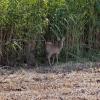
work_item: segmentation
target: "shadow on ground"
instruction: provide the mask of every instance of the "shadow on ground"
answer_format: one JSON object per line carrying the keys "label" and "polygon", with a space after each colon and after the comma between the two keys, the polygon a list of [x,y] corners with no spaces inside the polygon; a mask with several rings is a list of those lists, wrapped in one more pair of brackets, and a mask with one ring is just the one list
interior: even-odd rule
{"label": "shadow on ground", "polygon": [[52,66],[46,65],[34,66],[30,66],[26,64],[25,64],[18,66],[14,67],[10,66],[0,66],[0,75],[11,74],[15,73],[16,72],[21,70],[22,69],[32,71],[36,71],[38,73],[69,73],[75,71],[83,71],[81,70],[85,71],[83,70],[87,71],[91,68],[95,69],[100,67],[100,62],[88,62],[82,63],[68,62],[69,63],[57,64],[56,64]]}

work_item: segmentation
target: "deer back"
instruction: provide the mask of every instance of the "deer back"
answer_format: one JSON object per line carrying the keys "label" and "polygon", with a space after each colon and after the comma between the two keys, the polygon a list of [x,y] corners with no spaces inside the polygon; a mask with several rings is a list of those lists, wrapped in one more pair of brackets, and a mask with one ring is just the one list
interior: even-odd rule
{"label": "deer back", "polygon": [[60,53],[60,49],[58,45],[56,45],[51,42],[46,42],[46,51],[47,53],[53,55],[51,54],[55,54]]}

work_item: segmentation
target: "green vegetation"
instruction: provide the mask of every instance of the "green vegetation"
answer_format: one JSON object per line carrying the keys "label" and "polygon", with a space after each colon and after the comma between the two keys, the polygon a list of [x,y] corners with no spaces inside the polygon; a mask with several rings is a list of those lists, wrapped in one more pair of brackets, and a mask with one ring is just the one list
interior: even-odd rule
{"label": "green vegetation", "polygon": [[14,64],[18,63],[22,63],[26,61],[28,53],[26,53],[25,48],[26,44],[31,42],[29,41],[34,40],[32,39],[36,40],[36,47],[35,58],[38,63],[43,62],[44,62],[45,57],[44,48],[44,37],[45,39],[46,40],[57,41],[63,37],[64,35],[66,38],[64,48],[60,56],[60,61],[76,60],[78,61],[82,60],[87,60],[98,61],[100,58],[100,6],[100,0],[0,0],[0,63],[3,64],[8,64],[8,65],[12,63]]}

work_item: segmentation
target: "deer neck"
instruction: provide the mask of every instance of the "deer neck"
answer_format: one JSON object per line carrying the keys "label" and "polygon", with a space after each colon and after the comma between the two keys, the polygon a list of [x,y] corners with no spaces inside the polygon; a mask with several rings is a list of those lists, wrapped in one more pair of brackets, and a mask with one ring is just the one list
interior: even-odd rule
{"label": "deer neck", "polygon": [[63,44],[64,40],[62,38],[60,46],[60,50],[63,48]]}

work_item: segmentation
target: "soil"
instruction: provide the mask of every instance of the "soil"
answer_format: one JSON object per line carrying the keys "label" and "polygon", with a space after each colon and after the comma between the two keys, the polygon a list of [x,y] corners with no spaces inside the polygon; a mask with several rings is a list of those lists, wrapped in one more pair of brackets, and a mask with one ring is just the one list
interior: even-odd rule
{"label": "soil", "polygon": [[[9,70],[3,70],[0,76],[0,100],[100,100],[100,71],[99,67],[95,69],[95,70],[91,68],[83,70],[76,70],[68,72],[64,68],[57,66],[52,68],[48,67],[46,68],[45,66],[44,70],[40,70],[44,68],[39,67],[35,69],[20,68],[20,69],[15,71]],[[61,70],[62,68],[63,70],[63,71]]]}

